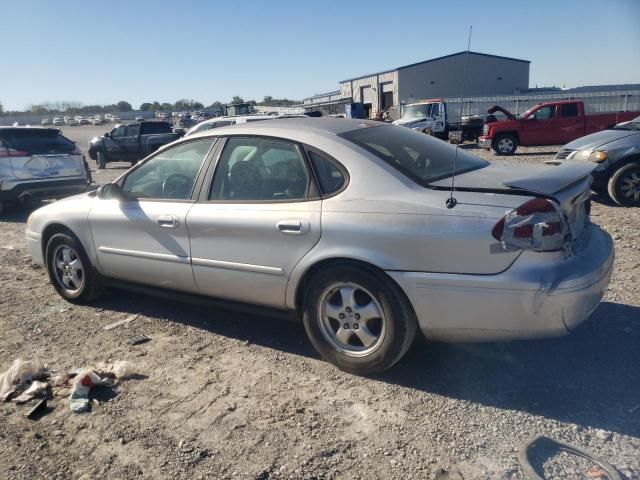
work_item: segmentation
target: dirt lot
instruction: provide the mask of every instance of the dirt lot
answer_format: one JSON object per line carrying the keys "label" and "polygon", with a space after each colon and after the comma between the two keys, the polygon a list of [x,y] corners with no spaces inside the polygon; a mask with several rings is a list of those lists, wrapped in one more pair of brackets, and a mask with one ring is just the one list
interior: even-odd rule
{"label": "dirt lot", "polygon": [[[0,370],[4,371],[15,358],[40,358],[53,371],[63,371],[111,360],[130,360],[140,374],[111,388],[96,389],[91,413],[71,415],[66,398],[54,398],[49,412],[36,421],[24,419],[25,408],[9,403],[0,404],[0,478],[149,478],[247,478],[251,479],[302,478],[450,478],[523,478],[516,457],[518,446],[536,434],[544,434],[590,450],[618,467],[627,478],[640,478],[640,209],[622,209],[598,199],[593,208],[593,221],[604,226],[615,239],[617,255],[614,278],[603,302],[591,319],[569,337],[540,341],[469,345],[418,342],[393,371],[369,379],[344,374],[318,358],[298,324],[178,303],[115,290],[92,305],[80,307],[63,302],[49,285],[45,270],[31,266],[23,236],[27,216],[37,205],[10,208],[0,222]],[[585,478],[587,464],[559,456],[543,465],[550,478]],[[108,127],[71,127],[63,130],[84,149],[91,135],[106,131]],[[513,161],[540,162],[555,153],[555,148],[522,149]],[[110,164],[107,170],[93,173],[100,184],[122,174],[126,164]],[[131,324],[105,332],[104,326],[134,314],[140,314]],[[150,336],[152,341],[132,348],[125,340],[140,333]],[[493,155],[470,149],[492,160]]]}

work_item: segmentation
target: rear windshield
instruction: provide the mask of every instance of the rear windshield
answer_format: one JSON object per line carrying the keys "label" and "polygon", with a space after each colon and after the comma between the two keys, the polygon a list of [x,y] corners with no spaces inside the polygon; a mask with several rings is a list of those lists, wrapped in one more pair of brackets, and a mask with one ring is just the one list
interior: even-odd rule
{"label": "rear windshield", "polygon": [[151,122],[147,123],[142,123],[142,134],[155,134],[172,133],[172,129],[170,125],[166,122]]}
{"label": "rear windshield", "polygon": [[47,154],[68,154],[75,150],[75,144],[61,134],[58,130],[40,129],[35,128],[31,129],[26,128],[18,130],[7,130],[0,132],[0,137],[5,145],[10,148],[21,151],[27,151],[30,155]]}
{"label": "rear windshield", "polygon": [[[454,169],[454,158],[456,158],[456,148],[448,143],[402,126],[379,126],[365,128],[344,133],[340,135],[368,151],[403,173],[421,185],[426,185],[432,182],[452,176]],[[488,163],[458,148],[455,171],[459,174],[485,167]]]}

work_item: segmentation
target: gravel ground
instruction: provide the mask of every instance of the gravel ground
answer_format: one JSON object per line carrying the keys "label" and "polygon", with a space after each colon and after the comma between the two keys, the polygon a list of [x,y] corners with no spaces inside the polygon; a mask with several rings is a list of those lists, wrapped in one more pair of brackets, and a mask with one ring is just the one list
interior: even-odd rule
{"label": "gravel ground", "polygon": [[[463,345],[419,341],[392,371],[368,379],[345,374],[319,359],[298,324],[184,304],[115,290],[90,306],[74,306],[61,300],[49,285],[45,270],[30,265],[23,239],[26,217],[38,204],[10,208],[0,222],[0,370],[6,370],[15,358],[40,358],[53,371],[63,371],[113,360],[130,360],[139,374],[110,388],[96,388],[90,414],[70,414],[66,398],[54,397],[47,413],[37,420],[26,420],[23,408],[10,403],[0,404],[0,478],[177,478],[269,479],[390,478],[484,479],[524,478],[516,459],[518,448],[534,435],[543,434],[589,450],[616,466],[629,480],[640,476],[640,209],[624,209],[595,198],[592,220],[607,229],[615,239],[617,257],[613,280],[602,304],[590,319],[569,337],[540,341]],[[551,453],[535,460],[550,478],[588,478],[589,462]],[[551,157],[558,148],[523,148],[512,161],[537,163]],[[108,127],[65,127],[65,133],[85,149],[89,137]],[[93,173],[100,184],[123,174],[127,164],[110,164],[106,170]],[[139,313],[136,321],[106,332],[103,326]],[[140,334],[150,335],[152,341],[132,348],[126,338]],[[492,161],[493,155],[465,145],[471,151]]]}

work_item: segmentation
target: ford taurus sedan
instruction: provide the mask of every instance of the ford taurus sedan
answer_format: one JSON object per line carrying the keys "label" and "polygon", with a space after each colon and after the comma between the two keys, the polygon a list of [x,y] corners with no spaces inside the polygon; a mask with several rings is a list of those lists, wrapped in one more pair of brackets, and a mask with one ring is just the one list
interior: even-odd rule
{"label": "ford taurus sedan", "polygon": [[597,307],[610,279],[614,256],[611,238],[589,220],[590,165],[578,162],[560,166],[490,164],[441,141],[406,128],[375,122],[340,119],[308,118],[244,124],[197,133],[166,146],[96,192],[76,196],[38,209],[28,220],[26,237],[34,262],[46,265],[52,284],[62,297],[73,303],[88,303],[110,284],[185,298],[216,298],[218,303],[290,313],[303,322],[311,343],[323,357],[342,369],[362,375],[392,367],[409,349],[418,328],[427,338],[450,341],[485,341],[556,336],[571,331]]}

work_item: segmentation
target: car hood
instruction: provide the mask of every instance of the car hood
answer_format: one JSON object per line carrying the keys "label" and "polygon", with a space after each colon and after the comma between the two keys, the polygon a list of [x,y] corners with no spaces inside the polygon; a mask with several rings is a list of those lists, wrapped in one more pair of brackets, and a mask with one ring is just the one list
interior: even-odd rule
{"label": "car hood", "polygon": [[[531,193],[552,196],[556,193],[588,176],[597,164],[579,162],[571,163],[567,162],[560,165],[523,165],[506,162],[495,162],[486,167],[455,176],[455,189],[478,191],[503,191],[507,194],[509,190],[527,191]],[[451,187],[451,177],[430,184],[439,188]]]}
{"label": "car hood", "polygon": [[564,149],[577,150],[592,150],[603,146],[614,141],[631,136],[635,135],[640,137],[640,131],[624,130],[605,130],[588,135],[575,140],[565,145]]}
{"label": "car hood", "polygon": [[494,105],[494,106],[487,110],[488,114],[492,114],[496,112],[501,112],[506,115],[507,119],[512,120],[516,120],[516,116],[506,109],[505,108],[498,105]]}
{"label": "car hood", "polygon": [[402,125],[404,126],[420,122],[426,121],[428,117],[415,117],[413,118],[399,119],[393,122],[391,122],[395,125]]}

